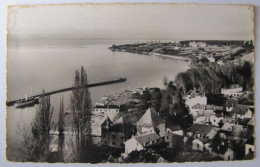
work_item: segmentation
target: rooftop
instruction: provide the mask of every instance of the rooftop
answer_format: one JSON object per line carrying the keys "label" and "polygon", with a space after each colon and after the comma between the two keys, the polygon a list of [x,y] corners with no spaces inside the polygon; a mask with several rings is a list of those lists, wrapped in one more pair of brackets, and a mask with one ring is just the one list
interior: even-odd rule
{"label": "rooftop", "polygon": [[247,106],[243,105],[237,105],[237,106],[233,108],[231,112],[232,114],[236,114],[245,115],[246,113],[249,109]]}
{"label": "rooftop", "polygon": [[207,135],[214,127],[213,125],[209,125],[199,124],[194,124],[190,129],[189,131],[194,133],[195,134],[203,134]]}
{"label": "rooftop", "polygon": [[158,114],[153,108],[149,108],[137,123],[139,125],[150,127],[155,126],[160,124],[165,123],[165,122]]}
{"label": "rooftop", "polygon": [[145,143],[148,144],[148,142],[160,139],[160,137],[157,133],[153,132],[155,133],[151,133],[143,134],[138,136],[134,136],[134,137],[138,142],[144,146]]}

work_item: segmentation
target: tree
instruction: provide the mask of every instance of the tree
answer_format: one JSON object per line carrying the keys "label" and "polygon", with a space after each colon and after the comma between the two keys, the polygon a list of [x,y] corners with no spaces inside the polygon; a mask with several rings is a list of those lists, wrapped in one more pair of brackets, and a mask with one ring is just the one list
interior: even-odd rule
{"label": "tree", "polygon": [[163,84],[167,89],[168,83],[168,79],[165,75],[162,79]]}
{"label": "tree", "polygon": [[62,135],[64,131],[65,121],[65,112],[64,108],[63,97],[60,102],[60,109],[59,114],[58,127],[59,135]]}
{"label": "tree", "polygon": [[[50,137],[50,131],[54,124],[51,120],[52,120],[52,117],[54,109],[51,105],[50,100],[50,96],[44,96],[46,97],[41,97],[40,100],[39,107],[37,111],[34,119],[31,124],[31,134],[30,131],[25,126],[21,128],[19,133],[23,138],[23,145],[28,155],[28,161],[38,162],[42,162],[47,160],[47,156],[49,155]],[[44,95],[44,91],[43,89],[43,93]]]}
{"label": "tree", "polygon": [[87,75],[85,70],[82,66],[80,71],[76,70],[75,72],[74,83],[74,88],[72,91],[71,101],[70,106],[72,113],[73,124],[73,128],[76,134],[76,138],[77,150],[79,151],[80,155],[82,151],[86,149],[86,147],[90,142],[91,125],[90,123],[91,115],[92,103],[89,90],[86,86],[88,84]]}
{"label": "tree", "polygon": [[160,108],[161,100],[162,96],[161,92],[159,88],[156,88],[152,90],[150,94],[151,94],[151,100],[150,107],[153,108],[158,112],[159,112]]}

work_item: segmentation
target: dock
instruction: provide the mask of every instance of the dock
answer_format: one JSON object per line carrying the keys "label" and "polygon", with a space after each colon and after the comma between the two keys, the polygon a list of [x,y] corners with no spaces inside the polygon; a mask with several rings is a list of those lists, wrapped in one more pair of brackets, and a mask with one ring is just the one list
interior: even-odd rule
{"label": "dock", "polygon": [[[55,94],[73,90],[78,89],[88,88],[102,86],[107,85],[114,84],[122,82],[124,82],[128,79],[124,78],[120,78],[118,79],[109,81],[101,82],[90,84],[80,87],[76,88],[77,87],[70,87],[57,90],[41,94],[35,95],[28,98],[32,99],[39,98],[46,96],[49,96]],[[11,106],[20,101],[24,99],[17,99],[19,100],[15,100],[6,102],[6,106]]]}

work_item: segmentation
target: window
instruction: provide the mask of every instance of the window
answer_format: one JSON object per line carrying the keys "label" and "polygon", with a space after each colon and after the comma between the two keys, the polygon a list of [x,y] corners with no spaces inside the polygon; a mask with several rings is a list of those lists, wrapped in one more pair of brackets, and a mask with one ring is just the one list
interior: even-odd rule
{"label": "window", "polygon": [[116,138],[116,135],[112,135],[113,138]]}
{"label": "window", "polygon": [[116,145],[116,143],[114,142],[111,143],[114,145]]}
{"label": "window", "polygon": [[167,136],[167,140],[169,140],[169,136]]}

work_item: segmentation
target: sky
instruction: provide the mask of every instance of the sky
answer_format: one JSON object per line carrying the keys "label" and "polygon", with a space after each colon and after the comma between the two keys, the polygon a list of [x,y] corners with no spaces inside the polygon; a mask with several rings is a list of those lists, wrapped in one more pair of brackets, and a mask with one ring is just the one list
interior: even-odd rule
{"label": "sky", "polygon": [[83,5],[49,5],[27,6],[10,6],[8,10],[8,34],[23,36],[46,36],[73,37],[84,38],[84,37],[96,39],[103,38],[140,38],[185,39],[212,39],[235,40],[249,40],[253,39],[253,9],[248,6],[220,5],[176,5],[162,4],[158,5],[150,4],[87,4]]}

